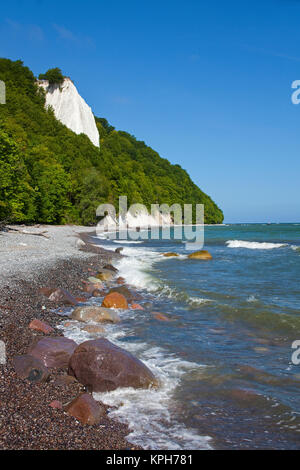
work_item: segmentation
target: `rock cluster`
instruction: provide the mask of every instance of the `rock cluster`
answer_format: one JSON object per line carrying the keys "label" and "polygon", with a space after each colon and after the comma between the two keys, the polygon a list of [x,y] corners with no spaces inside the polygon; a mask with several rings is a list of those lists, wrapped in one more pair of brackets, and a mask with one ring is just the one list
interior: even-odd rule
{"label": "rock cluster", "polygon": [[[117,346],[101,336],[105,332],[102,323],[117,323],[122,320],[115,309],[128,309],[128,302],[133,310],[144,310],[143,306],[132,301],[140,297],[133,293],[123,284],[104,292],[105,287],[125,282],[124,278],[116,278],[118,270],[108,263],[104,268],[93,274],[87,281],[83,281],[83,292],[84,296],[76,298],[66,290],[59,288],[41,288],[40,293],[55,303],[75,306],[71,314],[72,321],[65,322],[65,326],[71,326],[77,322],[83,324],[81,329],[97,337],[78,345],[75,341],[62,336],[55,336],[55,330],[45,322],[35,318],[28,325],[30,330],[47,336],[39,335],[35,342],[29,347],[27,354],[13,357],[13,365],[16,373],[19,377],[32,383],[42,383],[50,380],[54,371],[65,370],[64,375],[59,375],[55,380],[55,385],[68,386],[75,382],[81,384],[88,393],[82,393],[65,406],[60,400],[52,400],[48,406],[57,412],[64,412],[86,425],[95,425],[106,415],[106,408],[94,399],[89,392],[107,392],[122,387],[145,388],[158,386],[158,381],[146,365],[127,351]],[[85,302],[88,297],[99,295],[104,296],[102,306],[96,305],[88,305],[78,306],[78,302]],[[156,319],[167,321],[167,317],[154,311]],[[1,358],[1,345],[0,341],[0,362]],[[2,348],[5,354],[5,344]],[[115,283],[110,282],[115,278]]]}

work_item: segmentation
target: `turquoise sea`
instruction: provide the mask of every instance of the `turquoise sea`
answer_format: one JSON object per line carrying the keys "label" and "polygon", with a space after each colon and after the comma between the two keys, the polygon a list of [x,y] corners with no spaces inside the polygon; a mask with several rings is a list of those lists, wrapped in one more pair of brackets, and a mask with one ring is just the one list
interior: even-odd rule
{"label": "turquoise sea", "polygon": [[[112,416],[129,424],[132,432],[129,437],[131,441],[153,449],[296,449],[300,447],[300,366],[292,363],[292,343],[300,338],[300,224],[243,224],[205,227],[205,248],[214,256],[211,261],[190,260],[182,240],[146,240],[137,242],[95,239],[96,243],[112,250],[122,245],[124,257],[116,264],[122,277],[142,295],[141,306],[146,302],[153,304],[150,310],[163,313],[171,321],[159,321],[149,311],[129,310],[122,314],[122,324],[109,327],[108,338],[136,355],[148,365],[160,379],[162,385],[160,389],[147,391],[121,390],[107,394],[98,394],[98,398],[115,407],[111,412]],[[180,256],[166,259],[161,253],[173,251]]]}

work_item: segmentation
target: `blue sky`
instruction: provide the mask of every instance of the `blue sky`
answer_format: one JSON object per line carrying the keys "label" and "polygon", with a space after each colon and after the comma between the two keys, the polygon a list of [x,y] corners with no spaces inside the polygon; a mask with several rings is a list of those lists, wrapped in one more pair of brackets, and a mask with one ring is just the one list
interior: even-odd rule
{"label": "blue sky", "polygon": [[73,79],[79,91],[98,116],[107,118],[116,128],[128,131],[148,144],[173,163],[178,163],[189,172],[193,180],[217,202],[224,212],[226,222],[300,222],[300,106],[291,103],[291,83],[300,78],[300,0],[207,1],[147,0],[107,1],[97,0],[75,1],[16,0],[1,3],[0,36],[0,56],[15,60],[22,59],[36,75],[56,66]]}

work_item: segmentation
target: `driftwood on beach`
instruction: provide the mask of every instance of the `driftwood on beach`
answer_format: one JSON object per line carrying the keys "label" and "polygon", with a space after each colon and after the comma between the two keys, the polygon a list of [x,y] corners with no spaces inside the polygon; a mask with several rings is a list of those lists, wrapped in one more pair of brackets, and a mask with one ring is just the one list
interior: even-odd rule
{"label": "driftwood on beach", "polygon": [[41,236],[46,238],[49,239],[50,237],[49,235],[45,235],[49,232],[46,230],[45,230],[41,232],[32,232],[27,230],[14,228],[10,227],[7,227],[9,233],[10,232],[19,232],[17,233],[28,235]]}

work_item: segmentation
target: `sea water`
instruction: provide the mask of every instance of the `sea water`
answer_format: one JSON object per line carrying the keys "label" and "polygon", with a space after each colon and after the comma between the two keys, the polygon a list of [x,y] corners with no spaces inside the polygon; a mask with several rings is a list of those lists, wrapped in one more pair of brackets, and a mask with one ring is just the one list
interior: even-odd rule
{"label": "sea water", "polygon": [[[130,429],[129,441],[150,449],[295,449],[300,447],[300,366],[292,363],[292,342],[300,339],[300,224],[245,224],[205,227],[205,247],[214,259],[207,261],[188,259],[185,244],[180,240],[113,241],[95,238],[95,243],[112,250],[122,245],[124,257],[116,262],[120,275],[141,294],[143,300],[139,303],[151,302],[151,310],[126,310],[121,313],[122,324],[106,326],[106,337],[119,346],[131,352],[145,363],[161,381],[159,389],[147,390],[119,389],[114,392],[95,394],[96,398],[112,406],[111,417],[127,423]],[[72,324],[64,333],[80,342],[93,337]],[[162,312],[170,321],[159,321],[150,311]],[[167,258],[162,255],[167,252],[176,252],[179,257]],[[99,298],[90,302],[99,303]]]}

